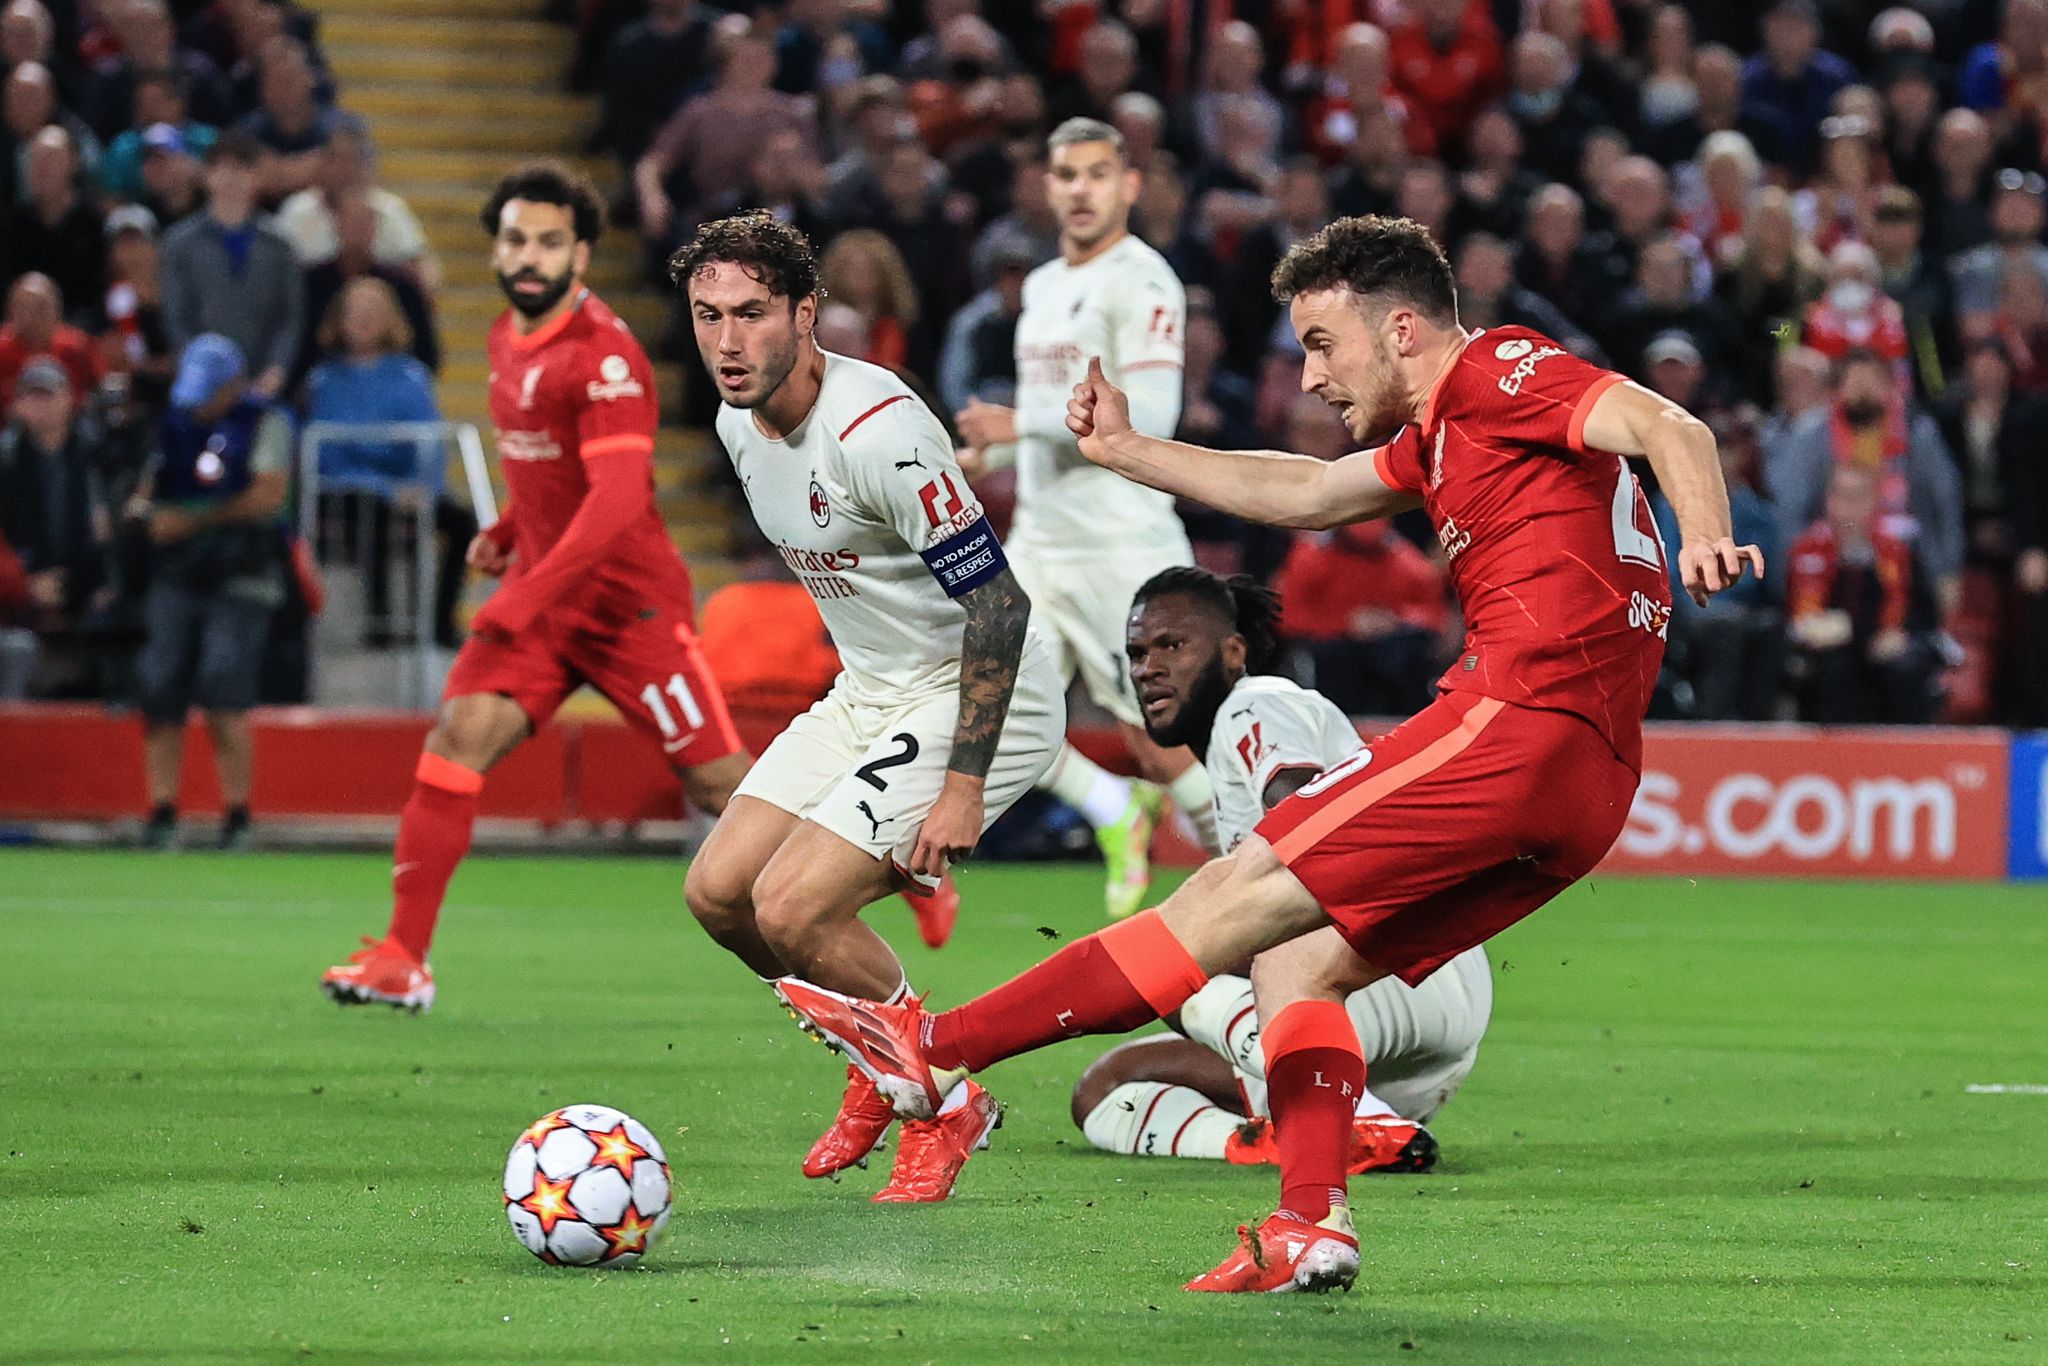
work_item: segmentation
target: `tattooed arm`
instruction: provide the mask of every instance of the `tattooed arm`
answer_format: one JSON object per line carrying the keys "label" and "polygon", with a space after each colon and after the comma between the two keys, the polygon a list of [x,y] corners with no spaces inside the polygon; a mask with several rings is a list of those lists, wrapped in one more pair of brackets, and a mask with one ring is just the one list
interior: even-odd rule
{"label": "tattooed arm", "polygon": [[999,742],[1019,670],[1031,604],[1008,567],[958,599],[966,613],[961,652],[958,720],[942,793],[919,832],[910,870],[936,876],[950,862],[971,853],[981,834],[984,813],[983,788]]}

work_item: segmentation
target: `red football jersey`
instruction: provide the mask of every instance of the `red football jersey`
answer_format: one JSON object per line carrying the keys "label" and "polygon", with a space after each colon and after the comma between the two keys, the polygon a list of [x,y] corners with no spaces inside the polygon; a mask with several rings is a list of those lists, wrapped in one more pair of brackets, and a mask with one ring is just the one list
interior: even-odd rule
{"label": "red football jersey", "polygon": [[1622,761],[1641,769],[1641,726],[1660,667],[1671,608],[1665,553],[1642,490],[1622,457],[1584,446],[1583,425],[1595,399],[1623,377],[1588,364],[1541,334],[1516,326],[1476,332],[1439,381],[1418,420],[1375,454],[1379,475],[1388,484],[1420,495],[1440,538],[1466,621],[1466,645],[1440,684],[1524,706],[1571,712],[1598,727]]}
{"label": "red football jersey", "polygon": [[490,412],[509,497],[505,515],[518,556],[502,591],[515,592],[562,538],[591,488],[586,462],[598,459],[635,462],[634,488],[639,507],[628,524],[545,608],[550,617],[600,626],[634,618],[651,600],[690,602],[689,574],[655,507],[652,460],[659,407],[652,367],[627,325],[587,289],[571,312],[531,335],[518,334],[510,310],[489,331]]}

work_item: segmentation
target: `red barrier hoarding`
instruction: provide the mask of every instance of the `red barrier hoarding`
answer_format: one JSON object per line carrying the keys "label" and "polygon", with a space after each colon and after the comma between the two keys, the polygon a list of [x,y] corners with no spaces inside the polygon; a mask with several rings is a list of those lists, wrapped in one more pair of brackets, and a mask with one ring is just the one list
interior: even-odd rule
{"label": "red barrier hoarding", "polygon": [[1603,866],[1606,871],[1672,875],[1727,874],[1935,878],[2002,878],[2006,864],[2009,739],[2000,731],[1974,729],[1836,730],[1790,727],[1700,726],[1653,727],[1646,738],[1644,775],[1626,829]]}

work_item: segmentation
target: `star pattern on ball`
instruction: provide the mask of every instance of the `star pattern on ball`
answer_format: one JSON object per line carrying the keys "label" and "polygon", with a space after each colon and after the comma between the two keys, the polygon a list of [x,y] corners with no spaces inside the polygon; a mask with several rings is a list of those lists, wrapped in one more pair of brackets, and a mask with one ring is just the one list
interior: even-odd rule
{"label": "star pattern on ball", "polygon": [[606,1167],[614,1168],[630,1183],[633,1179],[635,1166],[641,1160],[651,1158],[650,1153],[631,1138],[622,1123],[609,1131],[585,1131],[596,1147],[596,1154],[588,1165],[590,1170]]}
{"label": "star pattern on ball", "polygon": [[607,1243],[607,1258],[633,1253],[644,1253],[655,1225],[655,1220],[642,1217],[636,1209],[629,1205],[625,1214],[617,1224],[611,1227],[597,1230]]}
{"label": "star pattern on ball", "polygon": [[574,1220],[580,1217],[569,1201],[569,1191],[575,1178],[571,1177],[558,1181],[551,1180],[543,1173],[535,1172],[533,1192],[515,1203],[538,1219],[543,1236],[551,1234],[558,1223],[567,1220]]}
{"label": "star pattern on ball", "polygon": [[548,1135],[557,1130],[572,1127],[559,1110],[539,1118],[523,1132],[522,1139],[537,1150]]}

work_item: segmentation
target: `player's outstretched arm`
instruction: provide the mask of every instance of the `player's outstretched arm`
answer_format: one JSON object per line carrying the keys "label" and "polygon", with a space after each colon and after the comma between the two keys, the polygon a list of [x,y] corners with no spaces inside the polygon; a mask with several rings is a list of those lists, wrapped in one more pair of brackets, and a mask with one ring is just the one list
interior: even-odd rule
{"label": "player's outstretched arm", "polygon": [[1076,388],[1066,420],[1087,459],[1138,482],[1255,522],[1286,527],[1322,529],[1389,515],[1421,504],[1414,495],[1387,485],[1379,476],[1371,452],[1360,452],[1329,462],[1302,455],[1268,451],[1226,452],[1144,435],[1131,426],[1127,397],[1103,377],[1098,362],[1092,360],[1088,378]]}
{"label": "player's outstretched arm", "polygon": [[1733,539],[1729,502],[1713,434],[1702,421],[1671,400],[1630,381],[1611,384],[1595,400],[1583,426],[1583,442],[1587,448],[1647,458],[1676,516],[1680,531],[1679,567],[1681,584],[1696,603],[1704,607],[1712,595],[1739,582],[1747,565],[1761,580],[1765,568],[1761,550],[1755,545],[1738,546]]}
{"label": "player's outstretched arm", "polygon": [[1006,720],[1022,657],[1031,602],[1007,566],[959,599],[966,616],[961,649],[958,719],[942,795],[920,830],[913,853],[912,872],[937,875],[951,861],[971,853],[982,832],[983,788]]}

